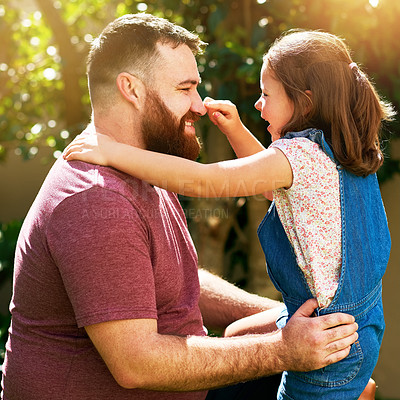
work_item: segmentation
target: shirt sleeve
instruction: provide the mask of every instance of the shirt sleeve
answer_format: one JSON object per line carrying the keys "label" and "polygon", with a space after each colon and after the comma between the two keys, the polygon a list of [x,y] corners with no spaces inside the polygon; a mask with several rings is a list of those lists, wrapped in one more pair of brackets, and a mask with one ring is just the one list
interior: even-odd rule
{"label": "shirt sleeve", "polygon": [[157,314],[153,273],[148,230],[137,209],[121,194],[98,187],[96,187],[69,197],[60,203],[54,211],[46,231],[48,244],[51,253],[58,268],[75,314],[77,325],[81,327],[111,320],[145,318],[157,319]]}
{"label": "shirt sleeve", "polygon": [[290,190],[313,188],[318,187],[320,183],[319,179],[320,171],[319,164],[327,158],[322,152],[318,150],[318,145],[305,138],[299,138],[290,140],[284,139],[278,140],[273,143],[271,147],[277,148],[284,153],[291,166],[293,175],[293,181]]}

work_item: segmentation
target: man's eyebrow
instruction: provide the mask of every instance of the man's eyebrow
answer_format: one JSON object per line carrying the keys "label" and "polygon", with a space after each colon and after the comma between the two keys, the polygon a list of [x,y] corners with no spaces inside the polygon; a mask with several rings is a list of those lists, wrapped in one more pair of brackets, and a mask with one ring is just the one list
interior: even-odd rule
{"label": "man's eyebrow", "polygon": [[177,86],[182,86],[190,84],[191,85],[197,85],[201,83],[201,78],[197,79],[199,80],[192,79],[188,79],[180,82]]}

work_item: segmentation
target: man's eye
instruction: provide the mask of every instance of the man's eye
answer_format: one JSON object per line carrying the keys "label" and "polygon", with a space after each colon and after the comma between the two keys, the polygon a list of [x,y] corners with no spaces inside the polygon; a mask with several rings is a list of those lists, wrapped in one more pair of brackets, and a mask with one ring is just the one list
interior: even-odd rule
{"label": "man's eye", "polygon": [[191,88],[182,88],[179,90],[184,91],[190,91]]}

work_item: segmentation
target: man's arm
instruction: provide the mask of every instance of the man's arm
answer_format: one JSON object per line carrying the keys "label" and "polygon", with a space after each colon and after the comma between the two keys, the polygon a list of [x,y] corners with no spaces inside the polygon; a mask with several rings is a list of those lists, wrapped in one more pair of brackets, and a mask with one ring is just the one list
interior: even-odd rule
{"label": "man's arm", "polygon": [[218,329],[222,330],[235,321],[268,310],[275,310],[270,313],[271,317],[270,321],[274,323],[283,306],[281,302],[273,300],[249,293],[239,288],[219,277],[203,269],[199,269],[199,278],[201,290],[199,303],[205,325],[210,328]]}
{"label": "man's arm", "polygon": [[337,361],[348,355],[351,345],[358,337],[356,332],[357,326],[353,317],[345,314],[333,314],[317,318],[309,318],[317,305],[316,300],[308,300],[291,319],[285,328],[268,335],[251,335],[229,338],[195,337],[181,337],[157,334],[157,321],[147,319],[111,321],[85,327],[87,332],[117,382],[125,388],[137,388],[168,391],[190,391],[214,388],[287,370],[308,370],[320,368]]}

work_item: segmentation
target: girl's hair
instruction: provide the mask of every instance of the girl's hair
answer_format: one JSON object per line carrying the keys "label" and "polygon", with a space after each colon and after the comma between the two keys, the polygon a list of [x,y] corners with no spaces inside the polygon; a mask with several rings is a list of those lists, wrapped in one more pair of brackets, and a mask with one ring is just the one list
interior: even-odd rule
{"label": "girl's hair", "polygon": [[[294,104],[294,113],[291,119],[282,129],[282,136],[291,131],[299,131],[311,127],[323,130],[326,138],[330,144],[337,160],[345,168],[356,175],[363,176],[376,172],[383,162],[383,156],[379,143],[382,120],[390,120],[395,114],[391,105],[382,100],[367,77],[356,64],[352,61],[349,50],[343,40],[334,35],[319,31],[290,31],[277,40],[263,58],[266,66],[283,85],[288,96]],[[311,91],[310,96],[305,92]]]}

